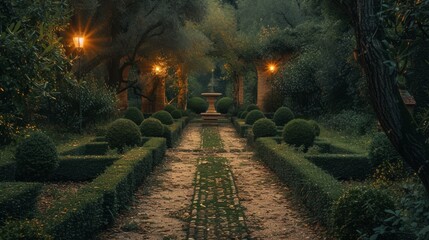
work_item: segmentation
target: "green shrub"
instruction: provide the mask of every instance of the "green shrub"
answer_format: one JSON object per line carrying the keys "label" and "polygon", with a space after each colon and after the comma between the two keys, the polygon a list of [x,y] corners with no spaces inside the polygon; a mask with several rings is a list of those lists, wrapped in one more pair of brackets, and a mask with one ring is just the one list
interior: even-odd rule
{"label": "green shrub", "polygon": [[41,183],[33,183],[11,182],[0,182],[0,224],[9,218],[22,218],[27,217],[32,215],[35,210],[37,199],[42,187]]}
{"label": "green shrub", "polygon": [[106,141],[105,137],[102,137],[102,141],[100,142],[96,142],[84,143],[75,147],[71,149],[69,149],[60,153],[60,155],[64,156],[67,155],[75,156],[90,155],[104,155],[107,153],[109,146],[107,142]]}
{"label": "green shrub", "polygon": [[252,111],[248,113],[245,119],[245,123],[251,125],[253,125],[256,121],[260,119],[265,118],[265,116],[261,111],[257,110],[252,110]]}
{"label": "green shrub", "polygon": [[167,143],[165,138],[150,138],[143,146],[143,148],[147,148],[152,150],[153,162],[153,166],[156,166],[160,164],[164,159],[167,147]]}
{"label": "green shrub", "polygon": [[277,126],[284,126],[290,121],[295,118],[295,117],[293,113],[289,108],[285,107],[280,107],[275,113],[273,119],[273,120]]}
{"label": "green shrub", "polygon": [[140,130],[142,134],[142,136],[147,137],[162,137],[164,134],[164,126],[161,122],[161,121],[155,118],[148,118],[143,121],[140,126]]}
{"label": "green shrub", "polygon": [[52,140],[46,135],[40,132],[36,132],[31,135],[26,139],[20,143],[16,150],[15,158],[17,165],[16,164],[17,170],[16,168],[17,179],[21,180],[32,181],[36,181],[45,180],[57,168],[58,164],[58,154],[55,146]]}
{"label": "green shrub", "polygon": [[269,137],[276,136],[277,132],[277,129],[275,124],[272,120],[263,118],[256,121],[253,125],[252,130],[255,137],[255,138],[264,137]]}
{"label": "green shrub", "polygon": [[315,136],[313,128],[306,120],[300,119],[295,119],[291,121],[284,127],[283,133],[283,137],[284,141],[290,145],[297,147],[304,146],[306,149],[314,144]]}
{"label": "green shrub", "polygon": [[174,111],[178,109],[173,105],[168,105],[164,107],[164,110],[170,113],[170,114]]}
{"label": "green shrub", "polygon": [[178,119],[182,118],[182,114],[180,110],[175,110],[171,112],[171,114],[174,119]]}
{"label": "green shrub", "polygon": [[199,114],[207,111],[208,107],[208,103],[203,99],[199,97],[193,97],[188,100],[187,107],[189,109],[197,114]]}
{"label": "green shrub", "polygon": [[141,123],[144,119],[143,112],[142,114],[141,110],[135,107],[131,107],[127,109],[124,114],[124,118],[133,121],[136,125],[140,125]]}
{"label": "green shrub", "polygon": [[248,113],[247,111],[243,111],[240,116],[240,119],[245,119]]}
{"label": "green shrub", "polygon": [[170,125],[174,123],[174,120],[170,113],[166,111],[162,110],[153,114],[152,117],[161,121],[161,123],[166,125]]}
{"label": "green shrub", "polygon": [[180,135],[182,131],[182,124],[177,122],[171,125],[165,125],[164,128],[164,136],[162,137],[166,138],[167,144],[168,147],[171,148],[175,146],[175,145],[178,141],[180,137]]}
{"label": "green shrub", "polygon": [[389,195],[382,191],[369,187],[355,187],[345,192],[336,202],[333,207],[333,225],[334,231],[338,238],[346,240],[353,239],[359,239],[360,236],[364,235],[371,236],[374,228],[380,226],[388,216],[385,210],[394,208],[394,204]]}
{"label": "green shrub", "polygon": [[308,122],[313,128],[315,135],[316,136],[320,136],[320,127],[316,121],[314,120],[309,120]]}
{"label": "green shrub", "polygon": [[224,97],[220,99],[219,99],[217,103],[216,108],[217,112],[221,113],[222,114],[227,114],[231,107],[232,107],[234,102],[232,98],[228,97]]}
{"label": "green shrub", "polygon": [[369,151],[368,155],[372,165],[375,168],[382,164],[384,161],[393,162],[399,161],[401,158],[399,154],[393,146],[387,136],[382,132],[378,132],[380,133],[375,134],[371,142],[369,147]]}
{"label": "green shrub", "polygon": [[254,110],[260,110],[258,106],[255,104],[251,104],[247,106],[246,109],[247,112],[250,112]]}
{"label": "green shrub", "polygon": [[42,222],[36,219],[31,220],[11,221],[7,221],[4,226],[0,228],[0,239],[5,240],[53,240],[54,238],[50,235],[45,232],[44,226]]}
{"label": "green shrub", "polygon": [[118,149],[118,152],[123,152],[126,145],[127,146],[134,146],[140,144],[141,140],[141,135],[139,127],[132,121],[127,119],[117,119],[110,125],[106,137],[106,139],[109,144],[109,147],[113,149]]}
{"label": "green shrub", "polygon": [[363,113],[356,112],[351,110],[345,110],[340,113],[335,115],[328,115],[324,117],[323,121],[325,122],[326,126],[330,128],[335,130],[340,131],[347,133],[359,135],[363,135],[371,131],[375,126],[375,120],[373,116]]}

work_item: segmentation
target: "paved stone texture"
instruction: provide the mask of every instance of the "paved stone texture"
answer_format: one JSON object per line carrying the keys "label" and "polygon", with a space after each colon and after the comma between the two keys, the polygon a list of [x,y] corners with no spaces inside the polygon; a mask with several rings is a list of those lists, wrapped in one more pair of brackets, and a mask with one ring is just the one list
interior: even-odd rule
{"label": "paved stone texture", "polygon": [[[302,207],[292,199],[290,192],[265,165],[253,157],[253,153],[246,148],[245,139],[239,138],[231,124],[221,125],[217,127],[204,127],[204,131],[209,131],[209,138],[203,141],[201,136],[202,128],[200,124],[190,124],[184,131],[180,145],[174,149],[168,149],[165,164],[157,168],[152,175],[135,194],[135,201],[129,211],[120,216],[115,226],[99,235],[99,239],[289,239],[293,240],[308,239],[324,239],[316,233],[314,226],[309,226],[304,215],[298,210]],[[222,140],[221,145],[215,143],[218,138]]]}

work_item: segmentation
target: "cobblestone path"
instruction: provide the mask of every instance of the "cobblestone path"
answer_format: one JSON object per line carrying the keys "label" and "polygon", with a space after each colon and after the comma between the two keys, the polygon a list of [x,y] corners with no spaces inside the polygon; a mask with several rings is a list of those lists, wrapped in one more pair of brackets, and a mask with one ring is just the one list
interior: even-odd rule
{"label": "cobblestone path", "polygon": [[252,152],[246,149],[245,139],[240,139],[231,125],[209,126],[202,126],[198,124],[190,124],[185,131],[179,146],[167,151],[165,164],[157,168],[152,175],[135,195],[135,201],[129,210],[121,216],[113,227],[100,235],[98,239],[244,239],[323,239],[316,234],[315,230],[306,224],[305,217],[297,211],[301,206],[292,200],[288,189],[280,183],[276,176],[253,156]]}

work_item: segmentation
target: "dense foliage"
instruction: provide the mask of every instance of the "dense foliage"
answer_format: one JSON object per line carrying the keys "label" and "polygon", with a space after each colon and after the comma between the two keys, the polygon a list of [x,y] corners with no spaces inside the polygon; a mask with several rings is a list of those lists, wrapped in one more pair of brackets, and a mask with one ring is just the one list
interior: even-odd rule
{"label": "dense foliage", "polygon": [[124,114],[124,118],[133,121],[136,125],[140,125],[144,119],[143,112],[142,114],[141,110],[135,107],[131,107],[127,109]]}
{"label": "dense foliage", "polygon": [[368,156],[372,163],[373,167],[377,167],[383,163],[384,161],[391,162],[395,162],[400,160],[401,158],[399,154],[393,146],[385,134],[385,133],[380,132],[380,133],[375,134],[370,144]]}
{"label": "dense foliage", "polygon": [[110,148],[119,150],[117,152],[123,152],[126,146],[135,146],[141,143],[141,133],[139,127],[132,121],[128,119],[118,119],[111,123],[107,131],[106,138]]}
{"label": "dense foliage", "polygon": [[31,135],[26,139],[20,143],[16,150],[15,156],[17,169],[16,176],[17,179],[27,181],[39,181],[46,180],[53,172],[58,166],[58,154],[54,142],[46,135],[40,132],[36,132]]}
{"label": "dense foliage", "polygon": [[295,117],[293,113],[289,108],[285,107],[279,107],[281,108],[277,109],[273,117],[273,121],[275,122],[277,126],[282,126],[282,127],[290,121]]}

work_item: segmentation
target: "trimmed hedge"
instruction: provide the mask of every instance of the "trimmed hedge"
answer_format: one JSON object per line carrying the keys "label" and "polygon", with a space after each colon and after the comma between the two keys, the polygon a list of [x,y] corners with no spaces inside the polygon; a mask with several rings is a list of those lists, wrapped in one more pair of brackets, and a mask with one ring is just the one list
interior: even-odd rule
{"label": "trimmed hedge", "polygon": [[64,156],[69,155],[73,156],[90,155],[104,155],[107,153],[108,149],[108,143],[103,141],[104,142],[94,142],[86,143],[79,145],[74,148],[60,153],[60,155]]}
{"label": "trimmed hedge", "polygon": [[232,98],[228,97],[224,97],[220,99],[219,99],[216,104],[216,108],[217,112],[221,113],[222,114],[227,114],[233,105],[234,104],[234,100]]}
{"label": "trimmed hedge", "polygon": [[260,110],[258,106],[255,104],[251,104],[247,106],[246,109],[247,112],[250,112],[254,110]]}
{"label": "trimmed hedge", "polygon": [[233,118],[232,121],[235,128],[237,132],[240,136],[241,137],[246,137],[247,135],[248,129],[251,129],[252,127],[251,125],[245,124],[246,123],[242,120],[236,119],[238,118]]}
{"label": "trimmed hedge", "polygon": [[251,125],[253,125],[257,120],[265,118],[265,116],[262,111],[257,110],[253,110],[247,114],[245,118],[245,123]]}
{"label": "trimmed hedge", "polygon": [[314,144],[315,136],[314,130],[312,126],[305,120],[301,119],[296,119],[289,121],[285,126],[283,131],[283,135],[284,141],[290,145],[297,147],[304,146],[306,150],[307,149]]}
{"label": "trimmed hedge", "polygon": [[166,125],[172,125],[174,122],[174,120],[170,113],[166,111],[162,110],[153,114],[152,117],[153,118],[160,120],[161,122],[162,123]]}
{"label": "trimmed hedge", "polygon": [[5,162],[0,164],[0,182],[3,181],[13,181],[15,180],[15,176],[16,166],[15,162]]}
{"label": "trimmed hedge", "polygon": [[151,138],[142,146],[145,148],[150,149],[152,150],[153,160],[153,165],[154,167],[158,165],[163,161],[167,148],[167,142],[165,138]]}
{"label": "trimmed hedge", "polygon": [[158,119],[154,118],[148,118],[142,122],[140,126],[140,130],[142,134],[142,136],[147,137],[162,137],[164,134],[164,125]]}
{"label": "trimmed hedge", "polygon": [[113,164],[120,157],[110,156],[64,156],[60,157],[59,166],[53,174],[49,179],[51,181],[87,181],[95,179],[98,175],[102,174],[107,167]]}
{"label": "trimmed hedge", "polygon": [[274,114],[273,119],[277,126],[282,126],[282,127],[290,121],[294,119],[295,117],[295,116],[291,110],[289,108],[285,107],[280,107],[279,110],[278,108]]}
{"label": "trimmed hedge", "polygon": [[305,158],[309,160],[317,166],[326,171],[330,174],[337,179],[342,180],[363,180],[367,178],[371,173],[371,165],[367,155],[355,154],[347,154],[349,155],[341,154],[322,154],[318,155],[306,155]]}
{"label": "trimmed hedge", "polygon": [[207,111],[208,107],[208,104],[203,98],[199,97],[193,97],[189,99],[187,104],[187,108],[197,114],[199,114]]}
{"label": "trimmed hedge", "polygon": [[282,180],[292,189],[297,198],[301,199],[303,203],[321,223],[328,226],[330,221],[331,207],[334,203],[341,195],[344,189],[341,183],[331,176],[304,158],[301,153],[297,152],[286,145],[279,145],[274,139],[268,138],[260,138],[256,140],[256,146],[255,150],[261,160],[265,162],[278,176]]}
{"label": "trimmed hedge", "polygon": [[252,130],[255,137],[255,138],[264,137],[272,137],[277,135],[277,131],[275,123],[272,120],[264,118],[256,121],[253,125]]}
{"label": "trimmed hedge", "polygon": [[173,105],[166,105],[164,108],[164,110],[170,113],[170,114],[174,111],[178,109]]}
{"label": "trimmed hedge", "polygon": [[180,137],[182,130],[182,123],[180,122],[175,122],[174,124],[170,125],[164,125],[164,138],[166,138],[167,144],[168,147],[170,148],[174,147],[180,138]]}
{"label": "trimmed hedge", "polygon": [[141,133],[139,128],[133,121],[126,119],[118,119],[111,123],[107,132],[106,139],[109,144],[109,147],[113,149],[118,149],[118,152],[123,152],[125,146],[135,146],[141,144]]}
{"label": "trimmed hedge", "polygon": [[38,183],[9,182],[0,182],[0,223],[2,223],[9,218],[13,218],[13,219],[26,217],[31,216],[34,212],[37,199],[42,187],[42,184]]}
{"label": "trimmed hedge", "polygon": [[131,107],[127,109],[124,114],[124,118],[133,121],[136,125],[140,125],[143,120],[144,120],[144,116],[140,109],[139,109],[135,107]]}
{"label": "trimmed hedge", "polygon": [[173,119],[180,119],[184,116],[182,116],[182,112],[179,110],[173,110],[175,111],[171,112],[171,117],[172,115]]}

